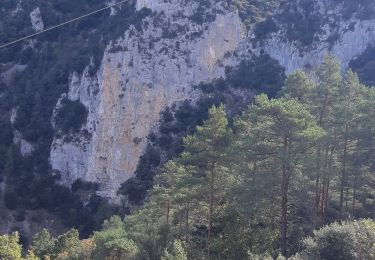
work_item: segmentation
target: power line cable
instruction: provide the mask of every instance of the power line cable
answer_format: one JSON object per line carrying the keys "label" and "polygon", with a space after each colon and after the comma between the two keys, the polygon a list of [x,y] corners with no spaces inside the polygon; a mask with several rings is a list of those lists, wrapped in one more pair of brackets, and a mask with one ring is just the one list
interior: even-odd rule
{"label": "power line cable", "polygon": [[10,42],[6,43],[7,44],[0,45],[0,49],[11,46],[12,45],[25,40],[39,35],[44,33],[55,29],[84,18],[111,8],[121,4],[128,1],[129,0],[124,0],[122,1],[121,1],[112,5],[107,6],[103,8],[97,10],[83,15],[73,19],[67,21],[62,23],[43,30],[33,34],[26,36]]}

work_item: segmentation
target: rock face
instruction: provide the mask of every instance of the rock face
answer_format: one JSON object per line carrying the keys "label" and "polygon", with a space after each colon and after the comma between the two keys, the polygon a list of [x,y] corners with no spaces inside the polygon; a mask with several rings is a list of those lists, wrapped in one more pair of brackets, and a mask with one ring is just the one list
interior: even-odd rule
{"label": "rock face", "polygon": [[[342,14],[342,6],[338,6],[332,7],[331,1],[318,0],[320,1],[314,1],[319,15],[328,19],[322,26],[322,33],[318,34],[319,41],[315,42],[309,47],[301,48],[298,42],[290,42],[285,40],[285,30],[282,29],[278,32],[272,34],[260,47],[273,58],[279,61],[280,64],[285,67],[287,74],[299,69],[303,69],[316,68],[321,62],[324,56],[329,53],[337,57],[342,63],[344,70],[348,67],[350,61],[364,52],[368,46],[375,46],[375,19],[365,20],[361,20],[355,17],[355,13],[350,19],[343,19]],[[331,39],[333,35],[336,39],[334,42]]]}
{"label": "rock face", "polygon": [[334,30],[326,27],[320,41],[303,50],[298,47],[298,43],[285,40],[285,31],[281,30],[272,34],[261,43],[255,44],[252,35],[252,27],[248,33],[236,10],[225,7],[221,1],[211,1],[211,7],[205,11],[214,15],[201,23],[192,22],[191,18],[200,7],[200,1],[170,0],[137,0],[136,9],[149,8],[155,13],[142,22],[142,31],[133,26],[125,32],[124,37],[109,46],[106,51],[100,68],[96,75],[90,76],[90,65],[81,76],[75,73],[71,77],[70,91],[62,97],[80,101],[89,110],[87,122],[77,134],[73,134],[56,136],[52,145],[50,160],[53,169],[61,175],[61,183],[68,186],[78,179],[101,184],[99,194],[110,198],[116,202],[117,198],[116,192],[122,183],[133,175],[146,144],[146,137],[158,121],[160,112],[166,107],[176,102],[188,99],[194,102],[200,93],[191,87],[203,81],[207,82],[225,75],[225,66],[237,66],[242,59],[249,58],[253,55],[264,51],[283,65],[288,73],[319,64],[323,56],[331,50],[346,65],[354,57],[362,52],[375,41],[375,20],[362,21],[354,18],[339,24],[335,31],[341,31],[336,43],[331,44],[326,41]]}
{"label": "rock face", "polygon": [[[13,132],[13,143],[18,146],[20,151],[21,155],[26,156],[27,156],[31,155],[34,151],[35,149],[33,145],[29,142],[24,139],[22,135],[18,130],[14,129]],[[17,108],[14,108],[11,112],[10,120],[12,125],[13,126],[16,120],[17,114]]]}
{"label": "rock face", "polygon": [[40,7],[36,7],[30,14],[30,16],[32,27],[36,32],[42,31],[44,28],[44,24],[42,18],[41,12],[39,8]]}
{"label": "rock face", "polygon": [[[235,51],[244,37],[243,27],[237,12],[231,12],[217,15],[214,21],[200,25],[190,26],[190,21],[185,17],[175,20],[174,16],[181,10],[185,12],[183,16],[190,16],[198,6],[188,5],[178,9],[178,0],[174,4],[161,1],[156,6],[154,1],[143,2],[137,6],[167,10],[143,21],[143,31],[141,32],[132,27],[126,32],[124,37],[106,51],[100,70],[95,77],[89,76],[89,66],[81,77],[75,73],[72,77],[68,99],[78,100],[87,107],[89,113],[87,123],[80,132],[88,131],[91,137],[88,139],[82,134],[75,135],[72,142],[65,142],[64,137],[56,138],[52,145],[50,160],[53,169],[61,174],[61,184],[70,185],[78,178],[100,184],[100,195],[114,199],[120,185],[134,174],[140,156],[145,148],[147,135],[158,120],[160,112],[167,106],[186,99],[194,100],[199,94],[191,88],[196,84],[223,76],[225,65],[236,65],[231,58],[225,59],[226,54]],[[183,28],[184,32],[170,39],[162,28]],[[193,39],[185,35],[200,35]],[[110,49],[122,49],[114,52]]]}

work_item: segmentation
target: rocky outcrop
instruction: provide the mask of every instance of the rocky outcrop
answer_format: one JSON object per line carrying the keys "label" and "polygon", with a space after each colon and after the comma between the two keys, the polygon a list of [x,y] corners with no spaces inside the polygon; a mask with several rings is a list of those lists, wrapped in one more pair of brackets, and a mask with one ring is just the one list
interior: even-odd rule
{"label": "rocky outcrop", "polygon": [[[287,27],[291,24],[281,24],[278,32],[273,33],[255,49],[255,53],[263,50],[273,58],[279,61],[280,64],[285,67],[287,74],[299,69],[314,69],[320,64],[324,56],[329,53],[335,56],[341,61],[344,68],[347,68],[351,60],[363,53],[366,48],[375,44],[375,19],[371,16],[361,19],[361,12],[363,12],[375,9],[375,4],[367,4],[367,6],[357,3],[356,13],[351,10],[350,15],[345,15],[347,6],[343,3],[335,3],[325,0],[314,0],[310,3],[316,10],[300,10],[303,8],[297,8],[297,12],[300,12],[302,17],[306,16],[306,13],[315,13],[316,20],[314,23],[320,22],[320,29],[314,36],[314,40],[312,44],[307,46],[301,46],[301,42],[288,40],[288,36]],[[297,5],[302,3],[300,1],[296,1]],[[276,23],[282,23],[276,19]]]}
{"label": "rocky outcrop", "polygon": [[37,7],[30,13],[30,16],[32,27],[36,32],[42,31],[44,29],[44,25],[40,9],[41,8]]}
{"label": "rocky outcrop", "polygon": [[[100,69],[96,76],[90,77],[88,67],[82,76],[74,74],[71,81],[70,90],[67,96],[72,100],[79,100],[89,111],[87,123],[82,129],[81,133],[88,132],[91,137],[87,139],[83,134],[76,135],[67,143],[64,137],[55,138],[52,147],[50,159],[53,169],[61,174],[61,184],[70,185],[78,178],[100,184],[100,195],[114,199],[120,184],[132,176],[146,144],[146,138],[152,128],[158,121],[160,112],[167,106],[186,99],[194,100],[199,94],[191,87],[201,82],[224,76],[224,68],[228,65],[235,65],[235,61],[225,54],[234,52],[245,37],[242,24],[237,12],[218,14],[215,20],[208,23],[192,25],[187,17],[192,14],[197,6],[187,5],[182,9],[177,5],[182,2],[168,3],[161,1],[143,1],[139,6],[166,10],[146,19],[141,32],[132,26],[118,42],[108,47]],[[176,16],[183,9],[184,14]],[[166,28],[174,31],[165,32]]]}
{"label": "rocky outcrop", "polygon": [[[20,152],[22,156],[28,156],[32,154],[34,152],[35,148],[32,144],[24,139],[22,135],[18,130],[14,129],[13,130],[13,143],[19,147]],[[13,108],[15,109],[12,109],[10,119],[12,126],[13,126],[16,120],[17,114],[17,108]]]}
{"label": "rocky outcrop", "polygon": [[[121,184],[133,175],[141,155],[146,145],[146,138],[150,131],[158,122],[159,114],[165,107],[182,100],[189,99],[193,102],[201,94],[191,87],[203,81],[208,81],[225,76],[225,66],[237,66],[242,60],[264,51],[283,65],[288,73],[297,69],[314,68],[319,64],[325,54],[331,50],[346,66],[353,57],[364,51],[367,46],[373,44],[375,37],[375,20],[364,21],[354,18],[340,23],[334,28],[324,25],[321,40],[302,50],[298,43],[288,41],[283,29],[272,34],[262,42],[257,42],[252,36],[252,27],[248,34],[236,10],[224,6],[221,1],[212,1],[210,6],[206,11],[211,19],[204,20],[199,23],[191,19],[200,7],[200,1],[170,0],[137,0],[136,9],[151,8],[154,14],[142,21],[141,31],[134,26],[125,32],[124,37],[107,47],[100,69],[95,76],[90,76],[90,65],[82,75],[72,74],[69,92],[62,97],[80,101],[89,111],[87,121],[78,134],[60,134],[55,137],[52,146],[50,160],[53,169],[61,175],[60,183],[70,186],[76,179],[100,183],[100,195],[111,198],[116,202],[116,193]],[[336,31],[340,32],[338,39],[333,42],[327,40]]]}
{"label": "rocky outcrop", "polygon": [[[325,27],[324,34],[320,35],[321,39],[318,43],[315,43],[307,48],[303,49],[299,48],[298,43],[286,41],[283,32],[274,33],[271,37],[266,40],[264,45],[260,46],[258,50],[262,49],[286,68],[286,72],[290,73],[298,69],[314,69],[320,64],[324,56],[329,53],[336,56],[342,63],[343,68],[347,68],[351,60],[364,52],[366,48],[375,44],[375,19],[362,21],[355,19],[351,19],[339,24],[339,28],[335,27],[333,32],[331,27]],[[333,43],[329,41],[329,37],[338,31],[337,40]]]}
{"label": "rocky outcrop", "polygon": [[16,7],[13,11],[12,9],[11,15],[13,16],[17,14],[23,10],[22,5],[22,0],[19,0],[17,3]]}
{"label": "rocky outcrop", "polygon": [[14,76],[18,73],[20,73],[24,71],[26,67],[26,65],[17,64],[13,64],[7,63],[9,64],[0,64],[0,81],[9,86]]}

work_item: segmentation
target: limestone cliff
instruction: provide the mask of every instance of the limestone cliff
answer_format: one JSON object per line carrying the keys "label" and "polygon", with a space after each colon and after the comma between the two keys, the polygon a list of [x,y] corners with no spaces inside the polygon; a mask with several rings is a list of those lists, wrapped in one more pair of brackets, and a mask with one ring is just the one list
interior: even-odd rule
{"label": "limestone cliff", "polygon": [[[375,44],[375,16],[370,19],[359,19],[358,14],[354,13],[349,17],[345,19],[343,16],[343,4],[333,5],[332,1],[322,0],[318,1],[312,1],[315,5],[317,15],[323,18],[320,31],[313,36],[317,39],[311,45],[302,47],[299,41],[288,41],[286,35],[286,29],[282,24],[279,31],[271,34],[263,43],[258,46],[258,50],[262,49],[286,68],[286,72],[290,73],[298,69],[312,69],[316,68],[326,54],[330,53],[337,57],[342,62],[343,68],[347,68],[351,60],[362,53],[366,48]],[[372,5],[369,9],[374,8]]]}
{"label": "limestone cliff", "polygon": [[[80,132],[88,131],[92,137],[88,138],[82,134],[74,135],[73,141],[65,142],[64,137],[56,138],[52,145],[50,160],[53,169],[61,174],[61,183],[69,185],[79,178],[87,181],[101,183],[99,195],[115,198],[119,185],[133,175],[146,143],[146,137],[159,118],[159,113],[167,106],[186,99],[193,100],[200,94],[192,89],[193,85],[223,76],[225,66],[233,66],[237,62],[225,54],[235,51],[245,37],[244,28],[236,11],[226,13],[220,3],[214,7],[223,11],[215,17],[214,21],[201,24],[192,25],[187,17],[195,11],[198,5],[184,4],[179,0],[169,4],[162,1],[140,1],[137,6],[153,8],[155,14],[143,21],[142,32],[131,26],[122,39],[108,47],[103,59],[101,67],[95,76],[91,77],[88,72],[89,68],[80,76],[73,74],[68,97],[72,100],[78,100],[88,108],[89,113],[87,123]],[[172,38],[166,37],[167,33],[177,34]]]}
{"label": "limestone cliff", "polygon": [[42,31],[44,28],[44,24],[42,18],[41,12],[39,8],[40,7],[36,7],[30,14],[30,16],[32,27],[36,32]]}
{"label": "limestone cliff", "polygon": [[[361,19],[354,17],[344,20],[340,18],[333,26],[328,19],[322,25],[322,30],[319,34],[319,39],[306,48],[301,48],[299,42],[287,40],[286,29],[281,26],[279,31],[271,33],[262,42],[255,39],[253,34],[254,26],[249,28],[244,25],[236,9],[227,5],[227,1],[212,1],[205,11],[207,15],[201,22],[194,22],[192,17],[201,9],[201,1],[169,0],[138,0],[136,5],[138,10],[145,8],[151,8],[154,14],[143,20],[141,29],[131,26],[119,40],[109,45],[104,55],[100,69],[94,76],[90,75],[90,64],[81,76],[76,73],[72,74],[69,92],[62,97],[80,101],[89,111],[87,122],[78,133],[60,134],[55,137],[52,146],[50,160],[53,169],[61,175],[60,183],[70,185],[79,178],[87,181],[100,183],[100,195],[111,198],[116,202],[116,193],[120,185],[134,174],[140,156],[145,148],[147,135],[158,121],[160,112],[166,107],[176,102],[188,99],[193,102],[201,94],[191,87],[203,81],[207,82],[225,75],[225,66],[237,66],[242,59],[248,59],[264,51],[285,67],[288,73],[300,69],[315,67],[326,53],[333,52],[346,66],[352,58],[360,54],[375,41],[375,19]],[[316,13],[324,17],[340,12],[340,7],[325,6],[325,1],[316,1]],[[339,31],[334,42],[327,40]]]}

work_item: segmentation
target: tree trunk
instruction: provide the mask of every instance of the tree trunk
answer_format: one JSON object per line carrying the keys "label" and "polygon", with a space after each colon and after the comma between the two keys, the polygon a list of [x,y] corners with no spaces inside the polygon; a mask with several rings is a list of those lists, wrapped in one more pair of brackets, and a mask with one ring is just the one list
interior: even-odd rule
{"label": "tree trunk", "polygon": [[285,175],[283,173],[282,188],[282,218],[281,237],[281,243],[283,257],[287,255],[287,208],[288,198],[287,194],[288,188],[288,182]]}
{"label": "tree trunk", "polygon": [[344,150],[342,167],[341,182],[340,193],[340,197],[339,216],[339,222],[342,223],[343,208],[344,196],[344,188],[346,180],[346,173],[347,155],[347,135],[348,127],[346,124],[345,129],[345,131],[344,136],[345,134],[344,141]]}
{"label": "tree trunk", "polygon": [[328,176],[327,181],[326,192],[325,199],[326,197],[325,202],[325,208],[323,216],[323,222],[321,223],[326,224],[326,218],[328,206],[329,194],[330,179]]}
{"label": "tree trunk", "polygon": [[169,227],[169,223],[170,211],[170,203],[168,200],[167,205],[166,219],[166,223],[167,227]]}
{"label": "tree trunk", "polygon": [[166,218],[166,230],[167,228],[166,232],[165,243],[165,248],[166,248],[168,244],[169,230],[169,225],[170,209],[170,201],[167,202]]}
{"label": "tree trunk", "polygon": [[212,227],[212,220],[214,208],[214,177],[215,161],[213,161],[212,164],[212,169],[211,169],[209,189],[210,190],[209,201],[209,218],[208,237],[207,246],[208,252],[208,256],[210,260],[211,246]]}
{"label": "tree trunk", "polygon": [[283,256],[287,257],[287,231],[288,227],[287,223],[288,193],[289,180],[290,170],[289,164],[288,147],[288,139],[286,136],[284,139],[284,160],[282,168],[282,178],[281,189],[282,199],[281,204],[282,202],[281,209],[282,207],[281,218],[281,247]]}
{"label": "tree trunk", "polygon": [[[319,141],[318,145],[317,150],[316,172],[315,191],[315,224],[317,228],[319,225],[319,216],[320,216],[319,212],[320,206],[319,208],[320,202],[320,188],[321,168],[320,164],[321,160],[321,144]],[[322,108],[320,112],[319,117],[318,126],[323,127],[323,121],[328,101],[328,95],[326,94],[323,101]]]}
{"label": "tree trunk", "polygon": [[320,164],[321,158],[321,149],[320,144],[318,144],[317,153],[317,159],[316,163],[317,165],[316,171],[317,170],[316,174],[315,189],[315,226],[318,227],[319,225],[319,213],[320,195],[320,182],[321,168]]}
{"label": "tree trunk", "polygon": [[324,165],[323,169],[324,169],[322,177],[322,182],[320,192],[320,197],[319,214],[318,223],[317,223],[319,227],[323,224],[324,220],[325,203],[326,199],[326,193],[327,179],[329,164],[329,154],[330,150],[329,147],[327,147],[325,153],[324,161]]}
{"label": "tree trunk", "polygon": [[356,191],[357,181],[357,174],[355,174],[353,184],[353,192],[352,207],[352,215],[354,219],[355,217],[355,213],[356,197],[356,193],[357,189]]}
{"label": "tree trunk", "polygon": [[349,187],[346,187],[345,198],[345,210],[346,214],[348,211],[348,207],[349,193]]}
{"label": "tree trunk", "polygon": [[189,229],[189,203],[187,203],[186,212],[186,225],[185,223],[186,227],[185,242],[188,243]]}

